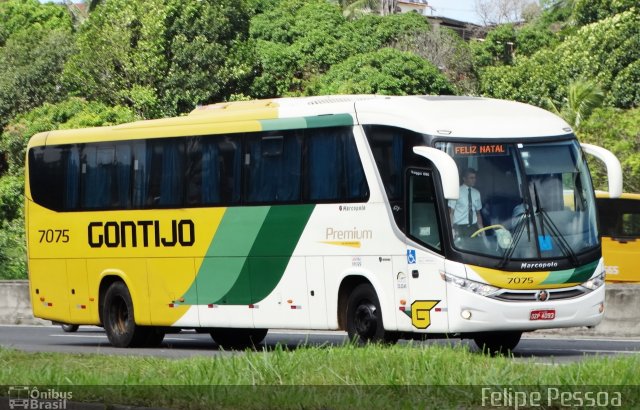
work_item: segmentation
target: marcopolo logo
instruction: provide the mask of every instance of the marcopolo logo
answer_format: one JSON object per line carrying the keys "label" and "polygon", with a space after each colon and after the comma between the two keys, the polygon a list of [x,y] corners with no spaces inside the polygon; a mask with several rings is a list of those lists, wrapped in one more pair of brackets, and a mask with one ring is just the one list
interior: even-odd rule
{"label": "marcopolo logo", "polygon": [[548,262],[523,262],[521,265],[521,269],[544,269],[557,268],[559,264],[555,261],[550,261]]}
{"label": "marcopolo logo", "polygon": [[67,408],[68,401],[72,399],[72,392],[64,391],[60,391],[53,388],[41,389],[37,387],[21,386],[11,386],[8,388],[9,406],[10,409],[24,409],[28,410],[43,409],[59,410]]}

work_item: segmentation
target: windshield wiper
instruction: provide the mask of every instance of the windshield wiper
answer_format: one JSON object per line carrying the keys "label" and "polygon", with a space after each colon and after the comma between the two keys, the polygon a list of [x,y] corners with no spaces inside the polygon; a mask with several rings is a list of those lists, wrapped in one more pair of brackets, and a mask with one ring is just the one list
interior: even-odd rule
{"label": "windshield wiper", "polygon": [[534,183],[533,190],[535,199],[536,209],[535,213],[539,218],[541,233],[542,238],[546,236],[544,230],[545,224],[547,225],[551,234],[556,238],[560,248],[564,255],[568,256],[571,260],[574,266],[578,266],[578,261],[577,256],[546,211],[542,208],[536,186]]}
{"label": "windshield wiper", "polygon": [[526,228],[527,234],[528,242],[531,242],[531,231],[530,227],[529,220],[531,213],[527,204],[523,204],[524,210],[517,222],[515,226],[514,232],[510,246],[506,249],[502,259],[497,267],[501,270],[510,261],[515,250]]}

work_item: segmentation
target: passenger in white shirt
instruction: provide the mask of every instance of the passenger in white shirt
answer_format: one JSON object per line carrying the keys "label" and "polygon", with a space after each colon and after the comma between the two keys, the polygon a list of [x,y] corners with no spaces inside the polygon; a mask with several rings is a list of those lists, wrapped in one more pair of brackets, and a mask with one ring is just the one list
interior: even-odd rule
{"label": "passenger in white shirt", "polygon": [[462,176],[463,183],[460,187],[459,200],[449,200],[448,204],[455,237],[461,237],[468,238],[475,232],[483,227],[482,217],[480,211],[482,207],[480,192],[474,188],[476,183],[477,173],[475,169],[471,168],[464,169]]}

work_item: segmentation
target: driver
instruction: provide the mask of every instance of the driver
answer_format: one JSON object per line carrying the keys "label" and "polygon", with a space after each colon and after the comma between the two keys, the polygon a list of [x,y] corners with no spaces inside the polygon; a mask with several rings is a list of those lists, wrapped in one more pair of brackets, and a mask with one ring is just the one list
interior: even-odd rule
{"label": "driver", "polygon": [[459,200],[449,200],[448,204],[450,215],[453,225],[454,237],[469,237],[475,232],[483,227],[482,217],[480,211],[482,207],[480,192],[474,187],[476,183],[477,173],[475,169],[468,168],[463,171],[462,176],[463,183],[460,187],[459,196]]}

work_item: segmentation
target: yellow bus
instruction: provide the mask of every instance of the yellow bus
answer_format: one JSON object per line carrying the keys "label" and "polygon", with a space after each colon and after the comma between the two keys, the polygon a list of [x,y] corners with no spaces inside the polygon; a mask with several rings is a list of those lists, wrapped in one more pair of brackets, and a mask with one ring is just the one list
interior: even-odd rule
{"label": "yellow bus", "polygon": [[[102,325],[113,346],[159,345],[167,331],[183,328],[201,328],[220,346],[236,347],[260,343],[271,328],[345,330],[354,340],[392,342],[402,337],[463,337],[495,352],[515,348],[523,332],[537,329],[596,325],[604,315],[604,274],[594,195],[584,153],[595,155],[607,164],[611,195],[622,190],[620,164],[608,150],[580,143],[562,119],[541,109],[520,103],[482,98],[418,96],[394,97],[361,95],[294,98],[215,104],[202,107],[183,117],[143,121],[109,127],[44,132],[29,140],[26,162],[26,223],[31,300],[36,317],[77,325]],[[478,178],[472,194],[464,182],[472,168]],[[476,208],[466,223],[464,200],[471,198]]]}
{"label": "yellow bus", "polygon": [[600,222],[600,227],[607,282],[640,282],[640,271],[636,260],[640,255],[640,194],[624,193],[618,198],[611,198],[607,192],[597,192],[596,199]]}

